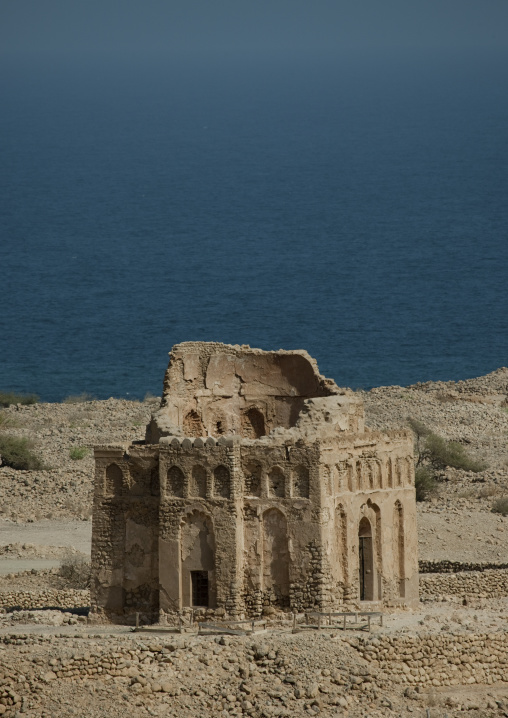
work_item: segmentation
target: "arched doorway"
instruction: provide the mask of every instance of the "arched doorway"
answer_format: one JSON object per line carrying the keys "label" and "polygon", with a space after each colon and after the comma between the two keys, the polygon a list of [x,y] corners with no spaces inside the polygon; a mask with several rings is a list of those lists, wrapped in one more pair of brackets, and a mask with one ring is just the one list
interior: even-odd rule
{"label": "arched doorway", "polygon": [[180,547],[181,561],[181,595],[183,607],[193,606],[198,607],[215,607],[215,542],[213,529],[210,519],[202,513],[195,512],[186,518],[181,527]]}
{"label": "arched doorway", "polygon": [[263,590],[275,599],[275,603],[281,606],[289,605],[289,553],[287,533],[287,522],[285,517],[277,508],[267,509],[263,515]]}
{"label": "arched doorway", "polygon": [[360,520],[358,538],[359,536],[359,572],[360,600],[365,601],[370,601],[374,600],[374,566],[373,553],[372,530],[369,520],[365,517]]}
{"label": "arched doorway", "polygon": [[404,524],[404,511],[401,502],[397,500],[395,503],[394,520],[394,536],[396,563],[398,570],[398,591],[400,599],[405,597],[405,547]]}

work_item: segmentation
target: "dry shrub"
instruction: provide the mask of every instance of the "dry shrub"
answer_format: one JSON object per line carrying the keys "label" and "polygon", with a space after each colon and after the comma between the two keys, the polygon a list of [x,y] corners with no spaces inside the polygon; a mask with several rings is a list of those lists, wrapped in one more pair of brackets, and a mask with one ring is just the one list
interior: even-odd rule
{"label": "dry shrub", "polygon": [[11,428],[17,428],[20,426],[19,422],[12,417],[7,414],[6,412],[0,411],[0,430]]}
{"label": "dry shrub", "polygon": [[37,403],[39,399],[38,395],[32,394],[26,394],[11,392],[0,391],[0,406],[7,407],[14,404],[31,405]]}
{"label": "dry shrub", "polygon": [[61,559],[59,570],[59,574],[67,583],[71,588],[80,589],[86,589],[90,587],[91,575],[91,569],[90,560],[84,554],[68,551]]}
{"label": "dry shrub", "polygon": [[476,493],[474,489],[464,489],[458,493],[458,498],[463,499],[470,499],[475,497]]}
{"label": "dry shrub", "polygon": [[471,457],[460,443],[452,441],[448,441],[431,432],[425,439],[425,451],[428,462],[437,470],[443,470],[447,467],[449,467],[477,473],[487,468],[485,463]]}
{"label": "dry shrub", "polygon": [[46,468],[43,462],[33,451],[33,445],[30,439],[7,435],[0,435],[0,455],[3,464],[12,468],[19,470],[41,470]]}
{"label": "dry shrub", "polygon": [[504,516],[508,516],[508,495],[500,498],[495,501],[492,507],[492,512],[500,514]]}
{"label": "dry shrub", "polygon": [[431,469],[426,466],[418,466],[415,470],[415,480],[416,500],[417,502],[428,500],[437,493],[437,483]]}
{"label": "dry shrub", "polygon": [[478,498],[482,499],[485,498],[489,498],[493,496],[497,493],[497,488],[494,486],[487,486],[485,487],[484,487],[479,491]]}
{"label": "dry shrub", "polygon": [[80,446],[70,447],[69,455],[72,460],[81,460],[89,453],[89,449],[86,447]]}

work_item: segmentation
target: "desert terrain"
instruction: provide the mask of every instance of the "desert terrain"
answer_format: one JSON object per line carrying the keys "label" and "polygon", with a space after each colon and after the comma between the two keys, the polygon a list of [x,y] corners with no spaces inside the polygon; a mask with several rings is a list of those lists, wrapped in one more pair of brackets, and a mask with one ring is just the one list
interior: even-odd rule
{"label": "desert terrain", "polygon": [[33,439],[34,449],[46,466],[45,470],[22,471],[0,466],[0,715],[39,718],[46,716],[254,716],[426,716],[508,716],[508,518],[491,511],[495,500],[508,496],[508,369],[502,368],[484,377],[461,382],[434,382],[405,387],[381,387],[363,393],[367,425],[376,429],[404,427],[411,416],[445,439],[457,441],[487,466],[480,473],[448,468],[443,472],[435,495],[418,504],[419,558],[426,572],[421,574],[421,601],[418,610],[386,610],[382,627],[375,619],[369,634],[362,625],[349,624],[346,631],[336,626],[293,632],[291,616],[270,612],[263,617],[267,624],[252,635],[199,635],[192,625],[180,633],[150,631],[134,632],[129,627],[95,626],[86,622],[87,590],[61,573],[60,564],[85,562],[90,550],[94,444],[125,442],[143,438],[146,423],[159,402],[155,397],[142,402],[115,400],[52,404],[18,405],[2,409],[2,432]]}

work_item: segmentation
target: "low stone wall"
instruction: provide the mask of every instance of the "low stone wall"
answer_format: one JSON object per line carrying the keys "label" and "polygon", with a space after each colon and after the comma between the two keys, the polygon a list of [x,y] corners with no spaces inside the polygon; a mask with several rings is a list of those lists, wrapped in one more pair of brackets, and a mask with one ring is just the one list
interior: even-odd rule
{"label": "low stone wall", "polygon": [[508,563],[490,563],[486,562],[482,563],[461,562],[442,560],[438,561],[428,560],[419,560],[419,574],[432,573],[456,573],[470,571],[481,572],[492,569],[499,570],[504,569],[508,569]]}
{"label": "low stone wall", "polygon": [[[425,573],[419,575],[420,599],[431,599],[443,596],[453,596],[491,598],[508,597],[508,567],[504,569],[484,569],[480,571],[469,571],[461,573]],[[15,608],[26,610],[34,610],[52,607],[69,610],[90,606],[90,595],[88,590],[65,589],[67,590],[46,589],[38,592],[30,591],[8,591],[0,592],[0,609],[9,611]],[[224,610],[212,611],[197,610],[195,618],[201,618],[220,617],[224,614]]]}
{"label": "low stone wall", "polygon": [[441,596],[453,595],[465,597],[498,598],[508,596],[508,569],[495,570],[487,569],[482,571],[458,573],[451,573],[421,574],[419,579],[420,593],[420,599],[434,599]]}
{"label": "low stone wall", "polygon": [[348,643],[358,651],[360,655],[376,667],[388,673],[393,681],[414,686],[445,686],[475,684],[492,684],[498,682],[508,682],[508,631],[486,634],[439,634],[397,637],[383,636],[348,639]]}
{"label": "low stone wall", "polygon": [[[101,648],[94,646],[93,650],[74,651],[66,656],[59,655],[50,659],[48,663],[41,661],[39,666],[34,666],[34,674],[29,679],[36,682],[49,683],[56,679],[70,679],[93,677],[105,679],[122,678],[126,684],[132,684],[131,688],[132,692],[161,692],[177,696],[180,692],[180,686],[174,677],[162,679],[160,683],[144,679],[140,674],[145,672],[150,665],[155,666],[164,663],[173,663],[171,656],[176,647],[171,644],[162,646],[153,639],[142,645],[136,644],[118,645]],[[35,646],[51,642],[52,637],[40,636],[29,634],[0,635],[0,644],[23,646]],[[0,706],[1,704],[1,686],[0,688]],[[0,664],[0,678],[2,667]],[[13,674],[13,681],[17,679]]]}
{"label": "low stone wall", "polygon": [[87,607],[90,605],[90,595],[88,590],[66,589],[67,590],[46,589],[38,592],[28,591],[9,591],[0,593],[0,607],[8,611],[14,608],[19,608],[29,610],[36,610],[51,607],[65,609],[71,609]]}

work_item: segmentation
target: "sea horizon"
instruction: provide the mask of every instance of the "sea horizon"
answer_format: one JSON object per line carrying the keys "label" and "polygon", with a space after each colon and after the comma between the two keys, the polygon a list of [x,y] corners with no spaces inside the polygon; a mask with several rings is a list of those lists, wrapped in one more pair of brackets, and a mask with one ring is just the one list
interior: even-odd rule
{"label": "sea horizon", "polygon": [[33,392],[52,402],[73,394],[142,398],[147,391],[159,395],[171,345],[186,340],[219,341],[268,349],[306,349],[317,361],[321,373],[351,388],[410,384],[432,380],[460,380],[484,375],[508,363],[508,330],[506,285],[508,209],[507,66],[499,52],[356,53],[344,51],[334,55],[266,60],[173,56],[126,61],[85,60],[7,63],[0,85],[5,102],[0,119],[2,312],[0,316],[0,389]]}

